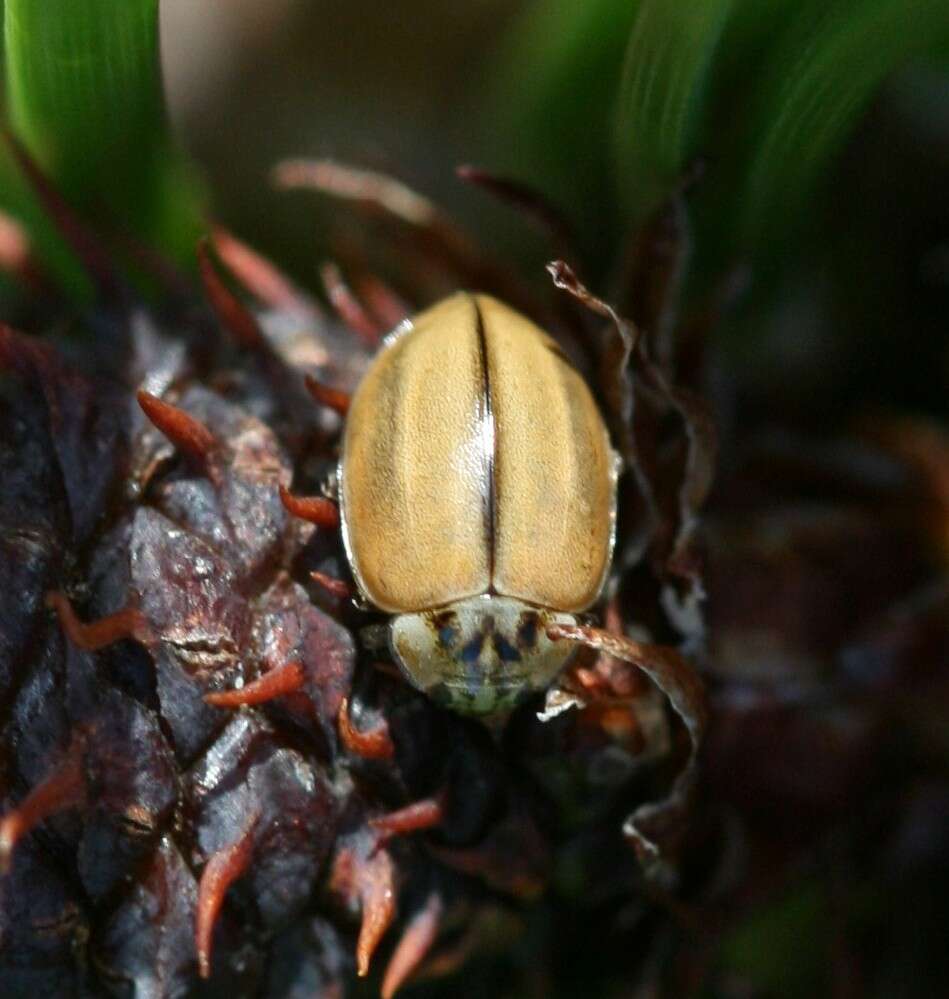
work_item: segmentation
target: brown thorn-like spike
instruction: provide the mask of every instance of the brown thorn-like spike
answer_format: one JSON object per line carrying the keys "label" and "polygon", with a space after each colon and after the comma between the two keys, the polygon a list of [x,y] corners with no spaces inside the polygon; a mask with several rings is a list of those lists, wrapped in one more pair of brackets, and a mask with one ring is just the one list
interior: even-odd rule
{"label": "brown thorn-like spike", "polygon": [[137,392],[138,403],[149,420],[175,447],[196,463],[215,485],[219,484],[221,476],[220,461],[221,447],[217,439],[205,425],[182,409],[166,402],[143,390]]}
{"label": "brown thorn-like spike", "polygon": [[351,400],[350,394],[326,385],[310,375],[305,375],[304,379],[307,390],[316,402],[335,411],[341,416],[345,416],[348,411]]}
{"label": "brown thorn-like spike", "polygon": [[127,291],[117,275],[108,252],[57,190],[49,178],[17,136],[7,129],[3,129],[0,133],[11,153],[51,220],[79,259],[102,299],[121,300],[127,298]]}
{"label": "brown thorn-like spike", "polygon": [[221,324],[233,334],[238,343],[252,349],[266,347],[267,343],[256,319],[251,312],[227,286],[218,272],[211,257],[208,240],[205,236],[198,242],[197,251],[200,276],[209,301]]}
{"label": "brown thorn-like spike", "polygon": [[281,501],[286,510],[293,516],[303,519],[322,527],[332,529],[338,528],[340,521],[339,510],[336,504],[330,500],[323,497],[300,497],[292,494],[281,484],[279,491]]}
{"label": "brown thorn-like spike", "polygon": [[355,728],[350,717],[348,698],[344,698],[340,706],[338,717],[338,730],[341,741],[349,751],[364,759],[392,759],[396,753],[387,724],[383,721],[371,731],[363,732]]}
{"label": "brown thorn-like spike", "polygon": [[661,850],[655,834],[647,835],[644,827],[655,826],[660,830],[685,812],[696,772],[698,755],[707,722],[707,709],[704,686],[693,668],[675,648],[644,644],[627,637],[595,628],[577,625],[553,624],[547,628],[547,636],[553,641],[565,640],[578,643],[629,663],[645,673],[668,699],[673,709],[683,722],[690,737],[691,749],[688,760],[666,797],[657,802],[641,805],[629,816],[624,825],[624,833],[632,842],[641,861],[661,862]]}
{"label": "brown thorn-like spike", "polygon": [[279,697],[299,691],[305,683],[305,675],[303,665],[300,661],[292,661],[276,667],[238,689],[208,693],[203,698],[207,704],[220,708],[235,708],[262,704]]}
{"label": "brown thorn-like spike", "polygon": [[331,595],[336,598],[342,600],[352,599],[354,596],[354,590],[345,581],[321,572],[315,570],[310,572],[311,579],[319,585]]}
{"label": "brown thorn-like spike", "polygon": [[547,199],[541,192],[529,185],[508,177],[501,177],[469,164],[463,164],[456,167],[456,176],[464,182],[485,190],[499,200],[511,205],[522,212],[549,236],[557,252],[568,257],[577,257],[574,251],[575,237],[572,227],[562,212]]}
{"label": "brown thorn-like spike", "polygon": [[375,348],[379,343],[385,331],[366,311],[345,282],[339,268],[329,261],[319,269],[326,293],[333,308],[345,325],[351,330],[370,348]]}
{"label": "brown thorn-like spike", "polygon": [[390,855],[384,850],[380,850],[365,862],[359,873],[359,892],[362,914],[361,923],[356,950],[357,975],[362,978],[368,974],[371,958],[383,936],[395,917],[395,869]]}
{"label": "brown thorn-like spike", "polygon": [[408,318],[413,310],[393,289],[374,275],[365,273],[354,281],[359,295],[372,313],[386,329],[392,329]]}
{"label": "brown thorn-like spike", "polygon": [[34,788],[18,806],[0,819],[0,876],[9,871],[13,851],[18,841],[39,823],[51,815],[83,803],[86,789],[82,763],[80,743],[74,742],[59,765],[44,781]]}
{"label": "brown thorn-like spike", "polygon": [[195,942],[200,978],[210,978],[211,956],[214,927],[228,889],[246,870],[250,862],[254,844],[254,833],[258,819],[255,813],[239,838],[234,842],[212,854],[208,860],[200,878],[195,919]]}
{"label": "brown thorn-like spike", "polygon": [[443,912],[443,904],[439,895],[433,892],[428,897],[422,909],[415,913],[405,929],[391,957],[385,972],[381,989],[382,999],[391,999],[402,986],[418,968],[436,941]]}
{"label": "brown thorn-like spike", "polygon": [[213,226],[212,239],[214,248],[221,261],[256,298],[275,309],[291,312],[305,318],[312,318],[323,313],[317,303],[298,288],[270,261],[221,226]]}
{"label": "brown thorn-like spike", "polygon": [[395,811],[370,819],[368,823],[379,835],[378,845],[383,845],[396,836],[436,828],[442,824],[445,818],[446,807],[445,792],[435,796],[417,801]]}
{"label": "brown thorn-like spike", "polygon": [[90,623],[83,622],[78,619],[67,596],[62,591],[50,591],[46,596],[46,604],[56,612],[61,628],[71,642],[77,647],[86,651],[95,651],[121,640],[130,638],[146,643],[151,636],[146,618],[137,608],[127,607],[113,614]]}

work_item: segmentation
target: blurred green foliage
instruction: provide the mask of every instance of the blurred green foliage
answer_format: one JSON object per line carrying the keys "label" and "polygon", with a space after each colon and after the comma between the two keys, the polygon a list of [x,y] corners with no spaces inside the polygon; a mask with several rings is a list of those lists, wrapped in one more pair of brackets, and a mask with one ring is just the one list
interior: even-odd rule
{"label": "blurred green foliage", "polygon": [[943,0],[631,0],[587,0],[540,0],[529,5],[505,42],[491,128],[508,168],[536,179],[560,202],[593,218],[602,241],[604,211],[586,211],[592,204],[621,206],[621,227],[647,214],[676,186],[697,156],[709,162],[708,181],[694,196],[700,228],[699,252],[720,259],[723,251],[750,254],[784,239],[882,84],[897,70],[915,60],[934,60],[949,67],[949,5]]}
{"label": "blurred green foliage", "polygon": [[[200,229],[200,197],[195,177],[172,144],[166,120],[159,59],[158,0],[4,0],[4,44],[7,118],[10,125],[74,206],[120,232],[154,244],[177,261],[190,260]],[[0,205],[27,225],[40,254],[71,289],[83,287],[81,276],[7,157],[0,174]]]}

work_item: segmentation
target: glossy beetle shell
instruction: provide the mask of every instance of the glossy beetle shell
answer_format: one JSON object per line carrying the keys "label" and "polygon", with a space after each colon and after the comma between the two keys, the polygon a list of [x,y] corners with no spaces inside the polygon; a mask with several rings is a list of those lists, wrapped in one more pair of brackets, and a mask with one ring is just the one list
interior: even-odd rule
{"label": "glossy beetle shell", "polygon": [[357,389],[347,418],[340,469],[340,499],[345,545],[357,584],[366,599],[382,610],[398,615],[421,614],[484,595],[511,598],[526,606],[570,614],[585,610],[597,599],[609,568],[614,537],[616,462],[604,423],[587,385],[548,335],[522,316],[488,296],[457,293],[393,332]]}

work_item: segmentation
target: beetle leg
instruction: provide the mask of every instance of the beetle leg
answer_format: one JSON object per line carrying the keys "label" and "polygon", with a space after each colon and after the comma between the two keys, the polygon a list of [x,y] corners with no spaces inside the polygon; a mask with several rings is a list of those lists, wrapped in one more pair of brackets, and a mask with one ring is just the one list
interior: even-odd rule
{"label": "beetle leg", "polygon": [[387,724],[384,720],[370,731],[362,732],[354,726],[349,713],[349,699],[344,697],[341,703],[338,716],[338,730],[341,741],[348,750],[364,759],[393,759],[395,749]]}
{"label": "beetle leg", "polygon": [[222,708],[236,708],[246,705],[257,705],[268,702],[278,697],[297,692],[301,689],[305,681],[303,665],[298,661],[292,661],[269,670],[261,676],[246,684],[242,688],[208,693],[203,698],[206,703],[212,706]]}
{"label": "beetle leg", "polygon": [[697,758],[708,718],[704,687],[696,672],[686,659],[674,648],[641,643],[625,636],[590,627],[554,623],[547,628],[547,635],[552,641],[563,640],[576,642],[633,665],[646,674],[665,695],[685,726],[691,740],[691,751],[687,762],[666,797],[657,802],[641,805],[625,820],[624,833],[631,841],[642,862],[661,862],[661,853],[657,839],[674,826],[686,808],[696,773]]}
{"label": "beetle leg", "polygon": [[195,919],[195,945],[198,958],[200,978],[209,978],[214,927],[228,889],[246,870],[250,862],[254,843],[254,833],[259,816],[255,814],[237,840],[212,854],[206,864],[200,878]]}
{"label": "beetle leg", "polygon": [[367,347],[375,348],[381,340],[385,330],[365,309],[344,280],[338,266],[331,262],[323,265],[319,270],[330,303],[343,323],[361,339]]}
{"label": "beetle leg", "polygon": [[146,618],[137,608],[128,607],[91,623],[84,623],[77,618],[69,600],[65,594],[60,591],[50,591],[46,596],[46,604],[55,610],[62,630],[74,645],[86,651],[94,651],[123,639],[131,638],[144,643],[150,639],[150,631]]}
{"label": "beetle leg", "polygon": [[82,804],[85,800],[86,786],[79,743],[74,742],[57,768],[41,783],[35,787],[19,805],[0,819],[0,874],[6,874],[9,869],[13,851],[19,839],[46,818],[59,812]]}
{"label": "beetle leg", "polygon": [[446,793],[442,792],[435,796],[417,801],[395,811],[369,819],[368,825],[379,834],[377,849],[396,836],[436,828],[444,822],[446,809]]}
{"label": "beetle leg", "polygon": [[326,385],[310,375],[306,375],[304,379],[306,387],[310,394],[317,403],[333,410],[341,416],[346,416],[351,400],[350,394]]}
{"label": "beetle leg", "polygon": [[172,405],[141,389],[137,394],[138,403],[149,420],[173,445],[201,468],[215,486],[220,485],[222,474],[220,462],[222,453],[220,442],[204,424],[179,407]]}
{"label": "beetle leg", "polygon": [[421,909],[413,915],[405,929],[390,959],[385,972],[381,989],[382,999],[390,999],[417,969],[436,941],[444,907],[440,896],[432,891]]}
{"label": "beetle leg", "polygon": [[330,500],[323,497],[299,497],[290,493],[282,484],[279,488],[281,502],[291,515],[308,521],[322,527],[329,528],[338,528],[340,521],[338,506]]}

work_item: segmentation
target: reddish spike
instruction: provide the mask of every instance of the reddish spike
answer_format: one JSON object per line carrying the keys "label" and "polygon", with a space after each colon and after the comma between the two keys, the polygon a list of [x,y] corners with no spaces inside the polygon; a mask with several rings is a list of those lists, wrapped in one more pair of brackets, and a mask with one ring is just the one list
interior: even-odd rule
{"label": "reddish spike", "polygon": [[372,274],[364,274],[355,281],[358,293],[361,299],[366,302],[371,312],[385,328],[392,329],[411,315],[413,310],[399,295],[386,284]]}
{"label": "reddish spike", "polygon": [[520,210],[544,232],[548,234],[560,255],[575,257],[572,249],[575,244],[575,237],[570,224],[562,212],[547,199],[541,192],[530,185],[508,177],[501,177],[469,164],[456,166],[456,176],[464,182],[483,189],[502,201]]}
{"label": "reddish spike", "polygon": [[214,248],[222,262],[255,297],[273,308],[292,312],[303,317],[310,318],[322,314],[319,306],[280,272],[274,264],[222,227],[214,226],[212,236]]}
{"label": "reddish spike", "polygon": [[288,512],[293,516],[306,520],[319,526],[331,529],[337,528],[340,522],[338,506],[328,499],[321,497],[298,497],[290,493],[282,484],[279,488],[281,501]]}
{"label": "reddish spike", "polygon": [[250,311],[226,285],[217,270],[211,258],[207,237],[198,242],[197,251],[200,275],[209,301],[221,324],[231,332],[239,343],[249,348],[259,348],[267,345],[256,319]]}
{"label": "reddish spike", "polygon": [[406,927],[391,957],[385,972],[381,989],[382,999],[390,999],[417,969],[436,941],[443,911],[443,904],[438,894],[432,893],[428,897],[423,908],[414,915]]}
{"label": "reddish spike", "polygon": [[324,573],[315,570],[310,572],[310,577],[331,595],[336,598],[342,600],[352,599],[354,595],[354,591],[350,585],[344,581]]}
{"label": "reddish spike", "polygon": [[13,851],[19,839],[46,818],[56,813],[83,803],[85,795],[85,779],[82,768],[82,760],[78,745],[74,742],[58,767],[42,783],[35,787],[19,805],[0,820],[0,874],[6,874],[9,869]]}
{"label": "reddish spike", "polygon": [[387,851],[381,849],[361,865],[357,874],[362,916],[356,951],[357,974],[362,978],[368,974],[371,958],[383,936],[395,917],[395,872],[393,863]]}
{"label": "reddish spike", "polygon": [[46,212],[77,256],[102,298],[122,299],[124,291],[113,267],[109,254],[65,200],[26,148],[11,131],[4,129],[2,135],[13,157],[42,204]]}
{"label": "reddish spike", "polygon": [[326,292],[332,306],[339,317],[349,329],[356,333],[367,346],[373,348],[377,346],[385,332],[365,310],[344,281],[338,267],[332,263],[325,263],[320,271]]}
{"label": "reddish spike", "polygon": [[205,866],[200,878],[195,920],[195,943],[198,959],[200,978],[210,978],[211,953],[214,927],[228,889],[246,870],[251,858],[254,842],[254,832],[258,817],[255,815],[239,838],[234,842],[212,854]]}
{"label": "reddish spike", "polygon": [[434,797],[423,799],[395,811],[370,819],[368,824],[380,834],[378,843],[382,845],[395,836],[436,828],[444,821],[446,808],[444,792]]}
{"label": "reddish spike", "polygon": [[150,637],[150,630],[146,619],[140,610],[132,607],[127,607],[113,614],[90,623],[81,622],[76,616],[69,600],[65,594],[60,591],[50,591],[46,596],[46,604],[55,610],[62,630],[74,645],[86,651],[95,651],[123,639],[131,638],[146,643]]}
{"label": "reddish spike", "polygon": [[341,741],[349,751],[365,759],[392,759],[396,751],[390,735],[388,726],[384,721],[369,732],[362,732],[355,728],[349,714],[349,698],[344,698],[340,706],[338,717],[338,730]]}
{"label": "reddish spike", "polygon": [[0,212],[0,270],[11,275],[34,292],[50,295],[51,287],[50,280],[34,256],[28,235],[18,221],[5,212]]}
{"label": "reddish spike", "polygon": [[149,420],[174,446],[198,464],[213,481],[218,482],[220,474],[216,459],[220,453],[220,446],[216,438],[205,425],[182,409],[166,402],[141,389],[137,394],[138,403]]}
{"label": "reddish spike", "polygon": [[351,400],[351,395],[343,391],[327,386],[310,375],[306,375],[304,380],[307,389],[316,402],[335,411],[341,416],[346,416]]}
{"label": "reddish spike", "polygon": [[305,683],[304,665],[298,661],[293,661],[274,668],[239,689],[208,693],[203,698],[206,703],[212,706],[222,708],[236,708],[246,705],[250,706],[262,704],[279,697],[299,691]]}

